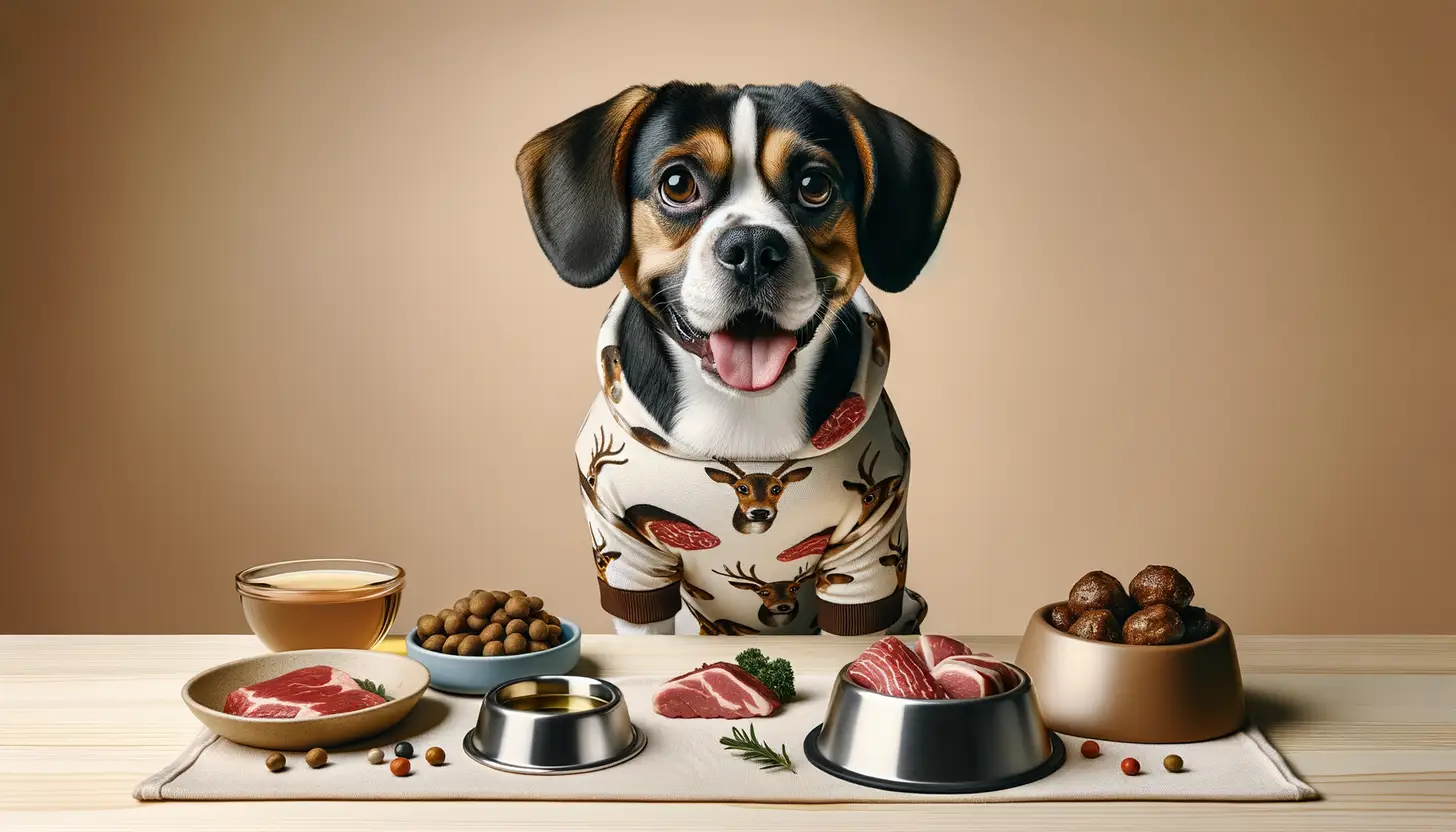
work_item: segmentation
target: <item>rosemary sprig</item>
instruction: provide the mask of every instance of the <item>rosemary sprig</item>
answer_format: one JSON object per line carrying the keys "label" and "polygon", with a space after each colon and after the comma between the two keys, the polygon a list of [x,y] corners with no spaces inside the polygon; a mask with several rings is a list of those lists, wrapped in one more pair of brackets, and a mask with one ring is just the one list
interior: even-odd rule
{"label": "rosemary sprig", "polygon": [[367,679],[353,679],[362,689],[380,696],[387,701],[392,701],[394,697],[391,697],[387,694],[384,686]]}
{"label": "rosemary sprig", "polygon": [[732,728],[732,737],[720,737],[720,744],[734,752],[742,759],[760,764],[760,770],[782,769],[793,772],[793,763],[788,755],[786,746],[781,746],[781,750],[777,752],[757,738],[754,726],[750,725],[747,733],[736,727]]}

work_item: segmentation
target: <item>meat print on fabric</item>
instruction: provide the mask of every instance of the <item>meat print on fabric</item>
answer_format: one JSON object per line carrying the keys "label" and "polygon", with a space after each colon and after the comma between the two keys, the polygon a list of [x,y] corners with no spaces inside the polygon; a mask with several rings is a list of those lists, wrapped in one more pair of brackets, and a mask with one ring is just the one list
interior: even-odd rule
{"label": "meat print on fabric", "polygon": [[712,481],[731,486],[739,504],[732,516],[732,526],[741,534],[761,534],[769,530],[777,516],[780,498],[789,485],[807,479],[812,472],[811,466],[787,470],[799,460],[787,459],[770,473],[748,473],[730,459],[714,458],[729,471],[706,466],[705,471]]}
{"label": "meat print on fabric", "polygon": [[602,469],[609,465],[625,465],[630,460],[622,455],[626,448],[625,442],[618,446],[615,439],[603,426],[593,438],[593,449],[587,465],[578,467],[579,483],[583,495],[595,510],[621,531],[638,542],[663,551],[694,551],[713,548],[720,544],[720,539],[691,521],[674,513],[649,504],[635,504],[616,514],[607,506],[601,495]]}
{"label": "meat print on fabric", "polygon": [[761,605],[757,613],[760,623],[769,628],[776,629],[791,625],[798,616],[800,608],[799,594],[803,580],[814,575],[815,571],[812,567],[801,567],[791,580],[765,581],[758,577],[755,566],[751,564],[746,574],[740,560],[732,570],[725,565],[722,571],[713,569],[713,573],[729,579],[729,585],[736,589],[752,592],[759,597]]}
{"label": "meat print on fabric", "polygon": [[728,636],[757,635],[760,631],[727,619],[710,620],[691,603],[684,602],[684,604],[699,624],[699,635],[723,635]]}

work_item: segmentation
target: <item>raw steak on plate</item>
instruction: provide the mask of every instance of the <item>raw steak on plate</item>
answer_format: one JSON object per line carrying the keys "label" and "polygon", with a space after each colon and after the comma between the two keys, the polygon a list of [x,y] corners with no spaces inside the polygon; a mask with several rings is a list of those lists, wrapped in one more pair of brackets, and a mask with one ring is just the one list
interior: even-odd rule
{"label": "raw steak on plate", "polygon": [[383,703],[385,699],[377,694],[362,689],[355,680],[342,670],[323,665],[299,669],[260,683],[238,688],[227,695],[223,713],[243,717],[281,719],[315,717],[352,712]]}
{"label": "raw steak on plate", "polygon": [[738,665],[726,662],[716,662],[669,680],[654,694],[653,706],[657,713],[670,718],[718,718],[733,719],[770,716],[781,707],[781,702],[773,691]]}

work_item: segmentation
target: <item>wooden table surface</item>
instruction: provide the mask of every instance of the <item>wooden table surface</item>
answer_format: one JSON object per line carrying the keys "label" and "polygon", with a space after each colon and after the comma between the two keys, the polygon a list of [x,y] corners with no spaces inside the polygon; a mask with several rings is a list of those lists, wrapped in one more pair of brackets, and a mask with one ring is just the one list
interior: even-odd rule
{"label": "wooden table surface", "polygon": [[[1308,637],[1241,637],[1239,643],[1251,713],[1296,771],[1324,797],[1303,803],[1079,803],[843,805],[407,802],[138,803],[130,797],[133,786],[172,760],[200,728],[178,697],[183,681],[209,666],[264,651],[252,636],[0,636],[0,829],[272,830],[517,829],[660,829],[825,830],[1125,828],[1180,830],[1456,830],[1456,636]],[[699,638],[585,636],[582,673],[679,673],[699,659]],[[807,673],[831,673],[860,650],[867,640],[806,637],[740,640],[771,646]],[[971,637],[972,647],[1014,657],[1017,637]]]}

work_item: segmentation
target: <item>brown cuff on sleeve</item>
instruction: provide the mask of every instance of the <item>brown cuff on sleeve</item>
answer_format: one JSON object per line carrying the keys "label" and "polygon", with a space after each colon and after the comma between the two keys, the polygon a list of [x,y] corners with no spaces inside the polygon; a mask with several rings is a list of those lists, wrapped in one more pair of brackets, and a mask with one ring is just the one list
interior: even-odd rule
{"label": "brown cuff on sleeve", "polygon": [[838,636],[857,636],[886,630],[899,619],[903,606],[902,597],[904,589],[897,589],[892,595],[876,601],[856,604],[839,604],[823,599],[819,601],[819,624],[822,630]]}
{"label": "brown cuff on sleeve", "polygon": [[653,590],[634,591],[615,588],[598,578],[601,608],[614,617],[636,624],[649,624],[672,618],[679,610],[681,606],[679,583],[675,582]]}

